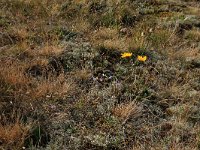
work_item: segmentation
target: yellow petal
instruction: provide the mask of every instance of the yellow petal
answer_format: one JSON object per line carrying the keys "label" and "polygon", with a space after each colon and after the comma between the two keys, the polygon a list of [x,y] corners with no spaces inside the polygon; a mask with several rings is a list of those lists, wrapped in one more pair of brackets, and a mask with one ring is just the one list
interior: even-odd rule
{"label": "yellow petal", "polygon": [[147,60],[147,56],[142,56],[138,55],[137,59],[138,61],[142,61],[143,62]]}
{"label": "yellow petal", "polygon": [[122,58],[131,57],[132,55],[132,53],[124,52],[126,53],[122,53],[121,56]]}

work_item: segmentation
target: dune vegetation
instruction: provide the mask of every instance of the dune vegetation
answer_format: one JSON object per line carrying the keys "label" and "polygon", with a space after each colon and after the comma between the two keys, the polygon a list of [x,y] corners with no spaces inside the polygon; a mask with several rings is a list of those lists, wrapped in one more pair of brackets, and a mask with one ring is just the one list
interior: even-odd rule
{"label": "dune vegetation", "polygon": [[19,150],[23,149],[30,150],[195,150],[200,149],[200,0],[194,0],[70,0],[0,0],[0,150]]}

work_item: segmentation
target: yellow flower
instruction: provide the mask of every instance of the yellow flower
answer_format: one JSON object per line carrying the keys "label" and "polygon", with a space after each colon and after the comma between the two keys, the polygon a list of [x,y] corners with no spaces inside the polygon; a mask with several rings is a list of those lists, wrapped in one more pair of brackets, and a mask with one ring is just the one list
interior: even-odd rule
{"label": "yellow flower", "polygon": [[147,56],[142,56],[138,55],[137,58],[138,62],[139,61],[145,62],[147,60]]}
{"label": "yellow flower", "polygon": [[132,55],[132,53],[126,52],[121,54],[121,58],[131,57]]}

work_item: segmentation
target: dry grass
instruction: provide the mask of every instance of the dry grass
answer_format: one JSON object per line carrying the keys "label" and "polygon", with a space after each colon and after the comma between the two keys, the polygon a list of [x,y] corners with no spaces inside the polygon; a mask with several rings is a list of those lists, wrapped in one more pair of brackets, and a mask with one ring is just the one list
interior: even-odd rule
{"label": "dry grass", "polygon": [[188,8],[188,14],[198,15],[199,17],[200,12],[199,8],[195,7],[192,7],[192,6]]}
{"label": "dry grass", "polygon": [[[197,24],[190,29],[187,24],[180,24],[188,14],[199,16],[200,9],[192,3],[186,2],[181,5],[182,0],[165,2],[160,0],[145,1],[140,4],[132,1],[102,1],[76,0],[72,1],[54,0],[15,0],[11,1],[4,0],[0,1],[0,27],[1,31],[0,36],[0,121],[0,149],[20,149],[24,146],[29,147],[63,149],[158,149],[182,150],[198,149],[200,140],[199,119],[199,66],[191,68],[187,59],[198,60],[200,56],[199,47],[200,34]],[[121,51],[132,51],[134,59],[121,59],[120,55]],[[145,63],[134,60],[139,55],[147,55],[148,59]],[[39,126],[44,133],[33,130]],[[20,112],[19,117],[13,112]],[[37,143],[31,143],[31,139]],[[28,138],[30,143],[25,142]]]}
{"label": "dry grass", "polygon": [[20,63],[15,60],[14,61],[11,57],[10,61],[9,58],[6,58],[1,60],[0,72],[1,82],[2,82],[12,85],[20,85],[24,86],[22,85],[27,85],[28,82],[29,84],[29,80],[24,74],[24,69],[26,66],[26,64]]}
{"label": "dry grass", "polygon": [[[93,31],[95,32],[91,32],[89,36],[90,36],[91,41],[94,46],[98,46],[101,45],[108,49],[114,49],[119,51],[123,51],[129,49],[133,44],[132,38],[130,34],[131,31],[127,31],[130,29],[125,29],[125,28],[120,30],[116,28],[108,28],[102,27],[104,28],[98,28],[100,29]],[[126,34],[123,36],[121,34],[120,36],[121,32],[123,32],[122,34]],[[136,35],[133,36],[136,38]]]}
{"label": "dry grass", "polygon": [[63,48],[58,46],[57,47],[55,46],[47,45],[43,47],[41,48],[43,49],[38,50],[38,52],[39,50],[38,55],[44,56],[48,56],[46,57],[51,56],[56,56],[60,55],[63,51]]}
{"label": "dry grass", "polygon": [[[2,84],[7,84],[8,88],[10,87],[14,87],[13,92],[17,92],[15,93],[18,94],[21,92],[24,92],[30,96],[29,98],[31,99],[35,99],[43,97],[49,94],[52,95],[54,92],[58,97],[63,97],[69,91],[70,87],[72,90],[73,85],[70,81],[66,81],[64,74],[60,74],[57,78],[55,75],[51,74],[47,75],[50,77],[39,80],[38,80],[29,76],[29,75],[25,73],[28,68],[31,68],[31,66],[40,66],[44,68],[46,68],[48,64],[48,60],[46,59],[36,59],[32,60],[29,62],[25,63],[21,63],[16,60],[10,60],[6,59],[8,60],[1,61],[1,65],[0,69],[1,73],[0,74]],[[44,77],[46,74],[46,70],[44,70],[43,75]]]}
{"label": "dry grass", "polygon": [[31,127],[28,125],[21,124],[20,122],[16,122],[16,123],[8,125],[0,125],[0,141],[1,143],[0,148],[3,147],[3,149],[14,149],[12,150],[22,149],[25,140],[28,136],[29,131]]}
{"label": "dry grass", "polygon": [[132,102],[125,104],[121,104],[118,106],[114,108],[113,112],[114,116],[116,116],[120,118],[120,121],[121,119],[123,123],[121,124],[125,124],[127,120],[131,117],[133,117],[133,118],[138,116],[141,113],[142,109],[141,107],[137,105],[133,100]]}
{"label": "dry grass", "polygon": [[197,30],[191,30],[186,32],[185,37],[186,38],[192,41],[200,41],[200,30],[196,29]]}

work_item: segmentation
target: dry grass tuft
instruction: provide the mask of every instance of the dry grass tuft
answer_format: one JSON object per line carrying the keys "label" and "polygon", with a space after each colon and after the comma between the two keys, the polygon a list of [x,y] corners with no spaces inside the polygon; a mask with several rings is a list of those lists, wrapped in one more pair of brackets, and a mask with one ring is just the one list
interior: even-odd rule
{"label": "dry grass tuft", "polygon": [[1,82],[3,82],[7,84],[16,86],[19,85],[27,85],[28,82],[29,84],[29,80],[24,73],[24,69],[26,68],[26,64],[20,63],[16,60],[11,58],[6,58],[0,61],[0,76]]}
{"label": "dry grass tuft", "polygon": [[102,45],[106,48],[109,49],[113,49],[122,51],[123,50],[127,50],[132,44],[132,37],[122,36],[120,36],[120,30],[119,32],[117,28],[107,28],[103,27],[96,30],[89,35],[92,42],[94,46],[97,46]]}
{"label": "dry grass tuft", "polygon": [[22,149],[23,146],[26,138],[28,135],[30,128],[30,126],[29,125],[25,125],[19,122],[16,122],[16,123],[8,125],[0,125],[0,148],[2,147],[4,149]]}
{"label": "dry grass tuft", "polygon": [[200,49],[196,48],[189,47],[184,49],[183,49],[180,51],[178,51],[173,54],[173,56],[171,56],[172,58],[176,59],[185,58],[183,59],[188,58],[196,58],[200,57],[199,50]]}
{"label": "dry grass tuft", "polygon": [[113,113],[113,114],[121,119],[119,120],[122,120],[124,125],[125,122],[126,124],[126,122],[130,117],[134,117],[133,118],[138,116],[141,113],[142,109],[141,107],[137,105],[133,100],[132,102],[121,104],[114,108]]}
{"label": "dry grass tuft", "polygon": [[51,56],[56,56],[60,55],[63,51],[63,48],[59,46],[55,46],[47,45],[38,50],[38,54],[42,56],[48,56],[46,57]]}
{"label": "dry grass tuft", "polygon": [[[34,84],[35,88],[29,90],[28,93],[28,94],[31,98],[32,99],[39,99],[44,98],[42,99],[48,98],[52,98],[57,99],[66,97],[68,94],[74,90],[75,86],[72,81],[66,81],[64,75],[60,75],[60,76],[55,79],[56,78],[53,78],[45,80],[39,82],[35,81],[37,82]],[[34,80],[32,80],[33,84],[34,82]]]}

